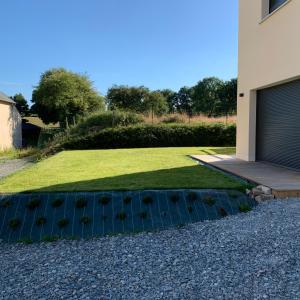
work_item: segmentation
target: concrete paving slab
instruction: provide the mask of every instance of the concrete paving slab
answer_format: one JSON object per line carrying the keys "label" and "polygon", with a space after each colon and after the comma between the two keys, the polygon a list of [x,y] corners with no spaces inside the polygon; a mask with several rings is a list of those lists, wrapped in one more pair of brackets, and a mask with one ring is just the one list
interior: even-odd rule
{"label": "concrete paving slab", "polygon": [[224,171],[230,173],[258,184],[264,185],[271,188],[274,195],[280,197],[300,197],[300,172],[277,166],[263,162],[248,162],[237,159],[234,155],[192,155],[191,157],[205,164],[207,164]]}

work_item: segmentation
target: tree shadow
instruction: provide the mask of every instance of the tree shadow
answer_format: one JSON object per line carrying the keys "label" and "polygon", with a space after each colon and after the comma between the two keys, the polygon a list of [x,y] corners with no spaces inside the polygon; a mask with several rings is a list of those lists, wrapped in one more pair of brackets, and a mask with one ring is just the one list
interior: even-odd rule
{"label": "tree shadow", "polygon": [[130,190],[161,189],[187,189],[191,188],[196,189],[239,189],[244,186],[242,183],[230,177],[210,169],[203,166],[195,165],[197,166],[192,166],[159,170],[129,174],[126,174],[117,176],[72,182],[47,186],[40,188],[27,190],[24,192],[73,192],[94,191],[117,190],[125,191]]}

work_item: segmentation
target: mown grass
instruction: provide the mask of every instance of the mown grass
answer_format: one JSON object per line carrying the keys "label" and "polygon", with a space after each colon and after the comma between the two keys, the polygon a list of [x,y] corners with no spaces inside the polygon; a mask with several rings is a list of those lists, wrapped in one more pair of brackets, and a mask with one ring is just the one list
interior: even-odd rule
{"label": "mown grass", "polygon": [[64,151],[10,176],[0,182],[0,193],[33,191],[34,192],[46,191],[50,192],[67,191],[90,191],[113,190],[160,189],[195,188],[238,189],[243,188],[243,184],[231,178],[200,165],[187,155],[214,154],[234,154],[235,148],[193,147],[187,148],[159,148],[108,150]]}

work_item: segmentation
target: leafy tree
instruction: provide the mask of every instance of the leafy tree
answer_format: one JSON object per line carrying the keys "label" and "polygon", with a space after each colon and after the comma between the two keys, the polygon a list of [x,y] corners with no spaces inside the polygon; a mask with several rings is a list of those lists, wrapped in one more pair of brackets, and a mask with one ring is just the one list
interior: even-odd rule
{"label": "leafy tree", "polygon": [[143,104],[143,112],[151,112],[152,114],[152,119],[154,115],[161,115],[168,112],[168,105],[166,99],[160,92],[156,91],[153,92],[151,92],[147,95]]}
{"label": "leafy tree", "polygon": [[165,98],[168,105],[168,111],[171,113],[175,113],[176,111],[176,92],[173,91],[169,89],[163,89],[165,90],[161,90],[157,91],[160,92]]}
{"label": "leafy tree", "polygon": [[138,87],[120,86],[114,86],[107,91],[106,101],[109,109],[115,108],[134,111],[137,112],[142,112],[146,109],[144,104],[145,100],[150,93],[149,89],[143,86]]}
{"label": "leafy tree", "polygon": [[237,108],[237,79],[232,79],[224,82],[220,91],[221,106],[219,108],[219,112],[217,113],[222,114],[227,116],[229,115],[236,114]]}
{"label": "leafy tree", "polygon": [[192,95],[193,105],[196,112],[201,113],[207,114],[209,116],[215,116],[220,109],[221,103],[221,92],[223,85],[223,81],[215,77],[208,78],[204,78],[201,82],[200,80],[197,85],[193,87],[193,91]]}
{"label": "leafy tree", "polygon": [[34,104],[34,108],[39,116],[46,124],[59,122],[63,124],[66,121],[90,111],[95,111],[104,108],[103,99],[94,88],[90,79],[86,76],[71,72],[61,68],[57,69],[51,69],[42,74],[40,80],[39,84],[33,91],[32,101]]}
{"label": "leafy tree", "polygon": [[16,104],[16,106],[21,115],[21,116],[25,116],[29,114],[29,106],[24,96],[20,93],[16,94],[11,98]]}
{"label": "leafy tree", "polygon": [[188,87],[182,87],[176,94],[174,98],[174,105],[176,109],[176,111],[183,113],[184,112],[191,116],[193,108],[192,90]]}

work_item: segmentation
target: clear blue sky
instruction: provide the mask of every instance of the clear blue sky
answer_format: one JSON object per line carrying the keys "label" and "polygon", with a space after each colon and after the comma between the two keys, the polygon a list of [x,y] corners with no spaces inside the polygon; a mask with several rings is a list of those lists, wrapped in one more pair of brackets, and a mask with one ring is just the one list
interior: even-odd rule
{"label": "clear blue sky", "polygon": [[105,95],[108,88],[114,84],[144,85],[152,89],[170,88],[176,90],[185,85],[191,86],[204,77],[213,76],[228,79],[237,76],[237,47],[238,13],[237,0],[91,0],[9,0],[1,1],[0,36],[0,90],[9,95],[22,92],[30,101],[33,87],[38,83],[41,72],[53,67],[63,67],[76,72],[85,73],[89,75],[98,91]]}

